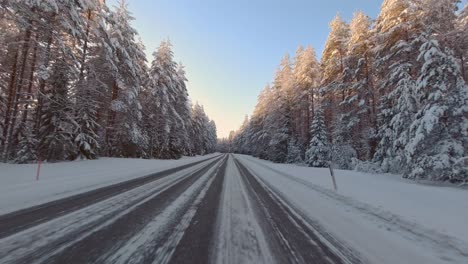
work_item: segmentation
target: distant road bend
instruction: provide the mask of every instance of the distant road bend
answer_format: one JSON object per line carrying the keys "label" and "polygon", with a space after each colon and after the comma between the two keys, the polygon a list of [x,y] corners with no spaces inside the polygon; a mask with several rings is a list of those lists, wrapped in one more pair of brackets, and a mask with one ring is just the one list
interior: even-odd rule
{"label": "distant road bend", "polygon": [[197,162],[91,191],[42,205],[0,216],[0,263],[362,263],[357,254],[332,239],[323,236],[284,199],[264,182],[241,160],[230,154],[225,154]]}

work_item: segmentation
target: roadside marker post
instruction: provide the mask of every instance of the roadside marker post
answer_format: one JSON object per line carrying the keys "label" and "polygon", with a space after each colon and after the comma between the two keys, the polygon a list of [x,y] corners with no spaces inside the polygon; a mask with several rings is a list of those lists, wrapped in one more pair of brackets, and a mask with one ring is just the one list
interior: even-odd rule
{"label": "roadside marker post", "polygon": [[42,161],[40,159],[38,162],[36,177],[36,181],[39,181],[40,171]]}
{"label": "roadside marker post", "polygon": [[329,168],[333,184],[333,189],[334,187],[335,192],[337,192],[337,185],[334,172],[332,164],[332,162],[329,163]]}

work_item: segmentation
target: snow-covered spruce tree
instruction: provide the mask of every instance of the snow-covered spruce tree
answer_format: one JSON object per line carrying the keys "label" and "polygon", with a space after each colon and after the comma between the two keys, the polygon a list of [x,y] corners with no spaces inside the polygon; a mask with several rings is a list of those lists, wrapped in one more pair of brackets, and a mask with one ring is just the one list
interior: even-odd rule
{"label": "snow-covered spruce tree", "polygon": [[276,95],[274,108],[272,112],[268,113],[267,120],[267,126],[271,134],[271,138],[268,147],[268,159],[274,162],[282,163],[286,161],[288,141],[290,134],[290,118],[286,104],[282,100],[283,98],[279,95],[278,91],[273,91]]}
{"label": "snow-covered spruce tree", "polygon": [[301,164],[304,162],[302,156],[302,151],[298,144],[297,145],[297,140],[293,139],[290,139],[288,145],[288,151],[287,158],[286,162],[292,164]]}
{"label": "snow-covered spruce tree", "polygon": [[236,131],[231,131],[229,139],[232,143],[232,151],[236,153],[248,154],[266,159],[266,152],[270,138],[267,137],[261,138],[264,132],[267,132],[263,128],[266,113],[263,111],[264,95],[267,89],[270,90],[269,85],[260,93],[259,100],[255,108],[251,119],[246,115],[244,120],[240,128]]}
{"label": "snow-covered spruce tree", "polygon": [[257,105],[256,105],[252,116],[249,121],[247,115],[240,130],[237,134],[234,141],[236,141],[240,138],[244,138],[242,148],[236,143],[236,152],[253,155],[263,159],[267,159],[269,142],[271,141],[271,131],[267,128],[267,124],[271,123],[268,113],[272,111],[272,90],[269,85],[266,85],[259,95]]}
{"label": "snow-covered spruce tree", "polygon": [[128,10],[126,1],[121,1],[119,5],[113,13],[113,23],[108,31],[113,44],[115,58],[116,56],[118,73],[115,77],[112,90],[110,110],[108,117],[106,134],[108,150],[108,154],[112,156],[133,157],[141,156],[142,149],[146,146],[147,142],[141,127],[142,109],[139,99],[139,94],[141,90],[141,81],[140,76],[144,76],[144,71],[141,66],[146,59],[143,48],[137,41],[137,32],[130,24],[133,18]]}
{"label": "snow-covered spruce tree", "polygon": [[205,145],[207,146],[207,153],[212,153],[216,151],[217,139],[217,131],[215,122],[212,120],[210,120],[207,125],[206,130],[207,132],[205,140],[206,141]]}
{"label": "snow-covered spruce tree", "polygon": [[180,118],[180,124],[178,124],[179,128],[178,134],[180,138],[182,151],[182,155],[191,155],[190,148],[190,140],[189,136],[191,123],[191,110],[189,98],[186,85],[186,75],[183,64],[179,62],[177,70],[177,83],[176,88],[177,94],[175,98],[175,108]]}
{"label": "snow-covered spruce tree", "polygon": [[[94,153],[100,155],[108,155],[106,141],[107,119],[111,103],[111,98],[112,88],[117,71],[115,63],[112,59],[112,48],[103,43],[99,43],[92,47],[90,51],[90,56],[86,66],[87,76],[81,83],[77,83],[77,90],[80,91],[77,95],[75,111],[78,119],[85,124],[91,122],[93,125],[87,128],[81,129],[81,128],[76,131],[91,135],[91,139],[97,136],[97,145],[92,148]],[[91,108],[83,109],[93,103],[95,104],[89,107]],[[94,96],[89,100],[85,99],[90,96]],[[79,111],[80,107],[83,111]]]}
{"label": "snow-covered spruce tree", "polygon": [[322,107],[316,110],[313,121],[311,125],[311,133],[312,137],[307,151],[306,152],[306,162],[309,166],[314,167],[328,167],[331,159],[330,146],[325,125]]}
{"label": "snow-covered spruce tree", "polygon": [[334,126],[334,130],[332,136],[334,140],[331,146],[331,154],[332,160],[335,166],[340,169],[353,169],[353,160],[359,157],[356,151],[351,144],[353,143],[349,141],[349,137],[345,134],[348,133],[349,135],[350,131],[346,127],[347,124],[343,122],[336,122]]}
{"label": "snow-covered spruce tree", "polygon": [[110,100],[106,96],[109,92],[118,70],[116,65],[118,60],[114,54],[114,44],[116,39],[110,40],[109,25],[114,25],[114,21],[111,18],[111,14],[104,2],[97,0],[87,1],[81,16],[84,21],[83,30],[84,31],[81,37],[81,46],[78,50],[79,64],[79,74],[78,79],[75,83],[73,97],[74,97],[75,127],[74,134],[78,152],[78,158],[83,159],[96,159],[99,154],[105,154],[106,146],[104,139],[105,137],[104,129],[106,125],[103,121],[107,115],[108,105]]}
{"label": "snow-covered spruce tree", "polygon": [[98,130],[97,117],[97,109],[99,104],[96,100],[98,93],[94,88],[96,87],[91,84],[97,84],[90,78],[84,81],[84,79],[78,82],[76,88],[77,89],[74,109],[75,117],[74,140],[77,146],[78,154],[78,158],[83,159],[96,159],[98,155],[98,147],[99,149],[97,130]]}
{"label": "snow-covered spruce tree", "polygon": [[[408,106],[399,98],[405,99],[409,94],[403,92],[411,90],[412,76],[413,67],[416,62],[417,52],[413,40],[420,30],[419,13],[417,6],[413,0],[385,0],[382,5],[381,12],[378,17],[374,29],[374,62],[373,66],[376,73],[376,84],[378,89],[380,100],[378,108],[378,126],[377,137],[379,142],[375,153],[373,159],[377,163],[381,164],[383,170],[387,172],[398,172],[400,163],[394,159],[398,157],[394,150],[394,144],[399,136],[392,126],[392,120],[398,112],[395,106],[398,100],[400,103],[400,107]],[[399,125],[398,132],[401,133],[405,123],[401,121],[393,121],[394,125]],[[402,113],[397,119],[409,117],[406,113]],[[408,126],[408,119],[406,119],[406,126]]]}
{"label": "snow-covered spruce tree", "polygon": [[36,161],[38,160],[37,150],[38,146],[38,142],[37,137],[32,134],[32,130],[28,129],[30,130],[24,130],[24,135],[22,135],[19,144],[18,148],[19,150],[15,157],[14,163],[19,164],[24,164]]}
{"label": "snow-covered spruce tree", "polygon": [[391,134],[389,135],[393,143],[385,160],[390,171],[399,172],[406,166],[406,160],[404,157],[404,149],[408,141],[408,129],[415,116],[418,107],[414,92],[416,88],[416,85],[411,74],[412,63],[393,64],[391,68],[390,79],[396,83],[394,90],[389,93],[389,97],[395,102],[393,108],[395,112],[390,122]]}
{"label": "snow-covered spruce tree", "polygon": [[280,67],[276,74],[272,90],[272,101],[270,106],[272,110],[268,112],[266,122],[267,120],[266,126],[271,134],[271,139],[268,146],[268,159],[275,162],[281,163],[286,162],[288,143],[289,138],[292,134],[291,113],[292,106],[293,76],[289,58],[289,54],[283,57]]}
{"label": "snow-covered spruce tree", "polygon": [[[5,14],[11,18],[9,29],[13,29],[18,33],[17,44],[7,57],[15,57],[14,69],[10,79],[12,84],[9,88],[8,114],[4,115],[8,118],[7,127],[4,131],[8,135],[9,143],[5,151],[7,158],[13,159],[17,154],[18,146],[22,146],[21,142],[29,142],[38,141],[40,137],[33,140],[23,138],[27,136],[41,137],[39,132],[42,128],[41,122],[46,114],[42,110],[47,100],[43,98],[47,95],[48,78],[51,74],[51,64],[65,59],[69,65],[77,65],[80,49],[71,45],[70,43],[78,43],[84,39],[86,23],[82,16],[93,1],[86,1],[69,3],[65,1],[2,1],[2,11],[9,10]],[[69,83],[76,83],[76,75],[72,74],[69,78]],[[70,93],[66,96],[71,97]]]}
{"label": "snow-covered spruce tree", "polygon": [[455,170],[455,164],[463,157],[467,155],[468,143],[468,88],[463,79],[458,63],[449,50],[443,51],[436,40],[422,36],[423,41],[418,59],[424,63],[417,84],[417,94],[421,107],[410,127],[408,135],[409,141],[405,148],[405,153],[408,165],[405,177],[413,179],[446,180],[459,180],[468,178],[468,174],[462,175],[459,170]]}
{"label": "snow-covered spruce tree", "polygon": [[150,80],[148,86],[150,97],[146,98],[144,105],[144,110],[149,122],[149,129],[148,136],[153,145],[149,146],[153,154],[156,148],[155,157],[162,158],[178,158],[186,152],[185,148],[188,132],[186,128],[188,115],[187,110],[188,98],[185,86],[185,76],[181,75],[183,73],[178,71],[178,65],[173,59],[172,47],[169,41],[163,41],[156,52],[154,52],[154,59],[150,67],[149,76]]}
{"label": "snow-covered spruce tree", "polygon": [[[408,142],[408,129],[414,118],[418,107],[414,92],[416,88],[416,84],[411,72],[414,67],[412,57],[419,42],[417,39],[409,43],[405,40],[398,41],[392,49],[395,58],[394,63],[390,65],[388,78],[385,84],[389,87],[394,87],[382,100],[382,109],[381,115],[382,119],[379,149],[376,155],[380,155],[382,170],[400,174],[405,167],[406,161],[404,153],[405,146]],[[387,105],[391,103],[391,106]]]}
{"label": "snow-covered spruce tree", "polygon": [[49,80],[50,84],[45,91],[46,95],[44,105],[42,111],[42,119],[39,138],[40,138],[38,149],[38,156],[40,160],[55,161],[76,159],[76,149],[73,136],[74,123],[75,123],[72,110],[72,104],[68,97],[68,92],[70,73],[69,65],[65,60],[61,59],[54,63],[52,73]]}
{"label": "snow-covered spruce tree", "polygon": [[192,126],[191,137],[193,144],[193,148],[192,152],[197,155],[205,155],[214,151],[216,144],[217,138],[216,132],[216,128],[214,122],[210,121],[204,110],[202,106],[196,103],[192,110]]}
{"label": "snow-covered spruce tree", "polygon": [[[258,153],[258,148],[256,134],[256,127],[254,127],[250,120],[246,119],[240,130],[238,135],[235,138],[234,143],[236,147],[236,152],[237,152],[250,155],[258,156],[257,151]],[[263,147],[265,148],[263,149],[267,149],[268,145]]]}

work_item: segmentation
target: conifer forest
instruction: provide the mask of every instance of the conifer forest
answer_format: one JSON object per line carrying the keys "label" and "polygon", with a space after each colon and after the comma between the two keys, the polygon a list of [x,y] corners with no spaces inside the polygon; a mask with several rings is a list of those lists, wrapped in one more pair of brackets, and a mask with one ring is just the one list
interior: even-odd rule
{"label": "conifer forest", "polygon": [[379,171],[403,174],[404,178],[459,182],[468,179],[468,87],[466,83],[468,76],[468,8],[458,9],[459,0],[385,0],[377,18],[371,18],[361,12],[355,13],[351,21],[344,21],[338,14],[330,23],[330,31],[320,61],[313,47],[298,47],[293,59],[287,53],[277,68],[273,82],[265,87],[258,97],[258,102],[250,118],[246,117],[245,121],[240,129],[221,142],[221,148],[258,157],[280,163],[300,163],[315,167],[328,167],[331,161],[335,167],[343,169],[354,169],[358,167],[366,171]]}
{"label": "conifer forest", "polygon": [[38,0],[28,1],[6,0],[0,2],[0,160],[18,163],[34,162],[38,160],[53,161],[84,159],[95,159],[100,156],[115,157],[133,157],[166,159],[214,152],[216,145],[216,124],[205,114],[203,106],[189,101],[183,64],[174,61],[171,43],[164,40],[154,53],[149,64],[144,52],[146,48],[139,39],[138,33],[131,25],[133,18],[124,0],[114,8],[109,8],[103,0],[78,0],[74,1],[54,0]]}

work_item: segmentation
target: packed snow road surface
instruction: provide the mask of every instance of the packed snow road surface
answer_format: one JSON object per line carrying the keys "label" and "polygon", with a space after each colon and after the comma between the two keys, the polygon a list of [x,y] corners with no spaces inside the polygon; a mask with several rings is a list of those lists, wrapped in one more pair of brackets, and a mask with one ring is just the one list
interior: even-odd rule
{"label": "packed snow road surface", "polygon": [[[440,255],[422,253],[411,247],[403,248],[397,239],[382,238],[378,232],[369,234],[356,232],[371,232],[372,227],[365,228],[353,218],[343,219],[356,226],[356,231],[347,232],[356,235],[356,245],[321,221],[324,217],[341,215],[333,213],[333,204],[347,204],[316,186],[305,183],[289,175],[247,157],[235,155],[217,155],[146,176],[114,184],[30,208],[0,216],[0,263],[234,263],[426,263],[456,263],[463,258],[463,244],[451,251],[441,246]],[[362,243],[367,237],[371,246],[363,247]],[[335,219],[330,219],[330,223],[340,223]],[[337,226],[337,230],[342,231],[343,226]],[[416,237],[423,241],[427,237]],[[452,254],[447,257],[443,252]]]}

